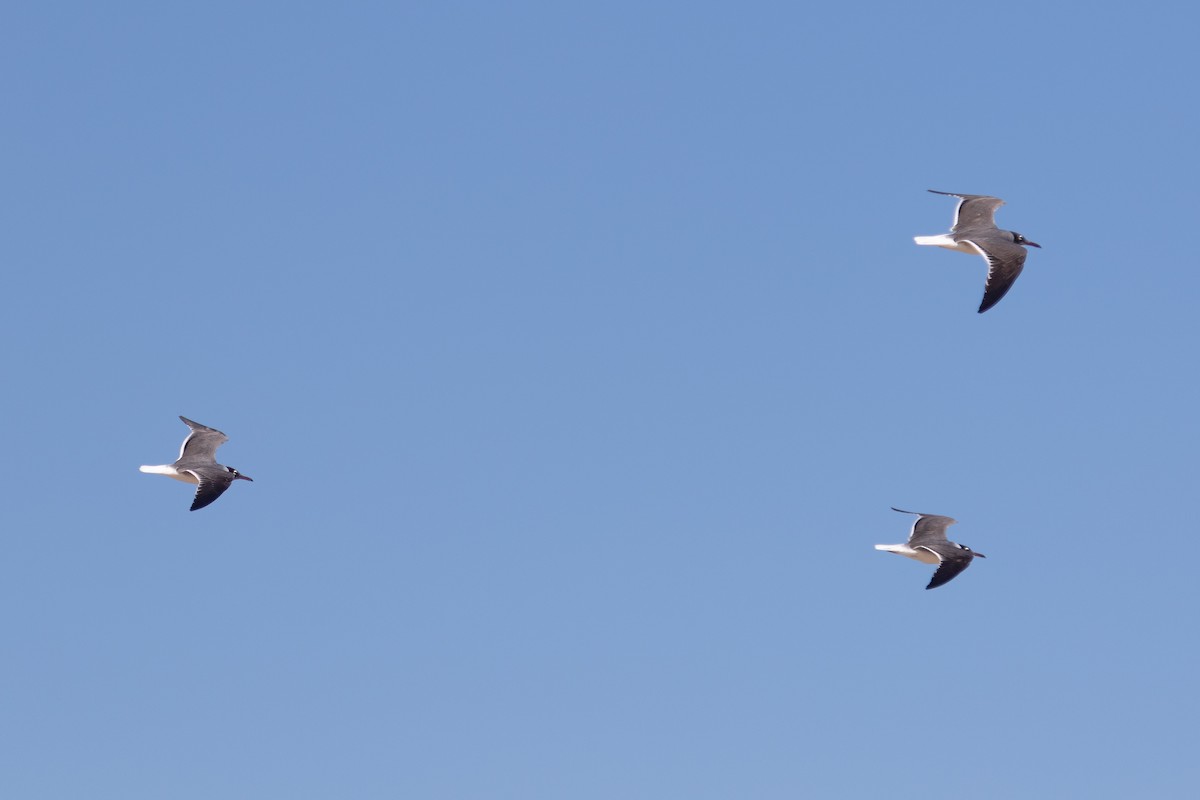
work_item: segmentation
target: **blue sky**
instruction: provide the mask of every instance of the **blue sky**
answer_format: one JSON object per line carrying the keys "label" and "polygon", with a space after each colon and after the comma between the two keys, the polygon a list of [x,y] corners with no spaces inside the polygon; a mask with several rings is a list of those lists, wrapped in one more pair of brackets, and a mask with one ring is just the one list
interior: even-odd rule
{"label": "blue sky", "polygon": [[[2,479],[0,794],[25,798],[952,798],[1188,796],[1197,789],[1193,541],[1197,383],[1194,374],[1197,108],[1179,97],[1197,68],[1194,10],[1164,3],[1121,14],[1063,3],[843,5],[664,3],[359,4],[311,9],[283,3],[97,6],[70,2],[7,8],[0,31],[5,88],[2,360],[7,427]],[[1042,243],[1008,297],[982,317],[983,261],[911,242],[948,229],[954,203],[927,188],[1005,197],[997,222]],[[179,413],[228,433],[220,458],[254,478],[193,515],[190,488],[136,469],[173,459],[186,432]],[[891,505],[958,517],[952,536],[989,556],[945,588],[924,592],[931,568],[871,548],[904,539],[910,521]]]}

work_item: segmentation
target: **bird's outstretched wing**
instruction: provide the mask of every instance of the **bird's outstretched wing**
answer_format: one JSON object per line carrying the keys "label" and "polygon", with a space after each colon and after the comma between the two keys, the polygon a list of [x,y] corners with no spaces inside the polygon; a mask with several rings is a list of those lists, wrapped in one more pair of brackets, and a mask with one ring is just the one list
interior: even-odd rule
{"label": "bird's outstretched wing", "polygon": [[1025,248],[1013,242],[1007,242],[988,239],[973,240],[963,239],[962,242],[975,248],[988,264],[988,272],[985,290],[978,313],[983,313],[997,304],[1009,291],[1022,271],[1027,254]]}
{"label": "bird's outstretched wing", "polygon": [[194,511],[205,507],[211,504],[223,494],[229,487],[234,479],[232,475],[228,477],[204,475],[194,470],[184,470],[198,479],[198,485],[190,510]]}
{"label": "bird's outstretched wing", "polygon": [[945,516],[933,515],[907,511],[893,507],[892,510],[902,513],[912,514],[918,517],[914,523],[908,539],[908,545],[915,548],[924,546],[940,558],[942,558],[942,554],[935,549],[937,545],[947,542],[946,529],[957,522],[955,519]]}
{"label": "bird's outstretched wing", "polygon": [[929,547],[924,548],[938,556],[940,563],[926,588],[927,590],[939,587],[950,581],[963,571],[971,564],[973,557],[969,552],[960,550],[953,552],[944,549],[940,551]]}
{"label": "bird's outstretched wing", "polygon": [[181,447],[179,460],[190,459],[203,459],[215,462],[215,454],[218,447],[228,441],[228,437],[222,432],[180,416],[181,420],[191,429],[191,433],[186,437]]}
{"label": "bird's outstretched wing", "polygon": [[981,230],[995,228],[994,216],[997,209],[1005,203],[1002,199],[990,196],[974,195],[942,192],[935,190],[927,190],[933,193],[959,198],[951,231],[955,233],[973,230]]}

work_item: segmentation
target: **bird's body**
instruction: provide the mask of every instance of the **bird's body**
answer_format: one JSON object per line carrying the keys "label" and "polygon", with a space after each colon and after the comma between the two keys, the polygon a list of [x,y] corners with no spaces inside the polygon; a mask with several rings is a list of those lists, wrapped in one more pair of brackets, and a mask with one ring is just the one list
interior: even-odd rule
{"label": "bird's body", "polygon": [[215,457],[216,449],[229,438],[221,432],[180,416],[180,418],[191,430],[181,446],[179,458],[170,465],[139,466],[141,473],[160,474],[189,484],[198,485],[191,510],[195,511],[212,503],[237,479],[253,481],[235,469],[217,463]]}
{"label": "bird's body", "polygon": [[987,557],[965,546],[946,540],[946,529],[957,521],[949,517],[911,512],[893,508],[897,512],[917,515],[906,544],[875,545],[876,549],[901,555],[928,564],[939,565],[926,589],[936,588],[947,583],[968,567],[974,557]]}
{"label": "bird's body", "polygon": [[946,234],[913,237],[918,245],[933,246],[982,256],[988,265],[988,273],[985,291],[978,313],[983,313],[998,303],[1009,290],[1023,269],[1026,256],[1026,246],[1041,247],[1037,243],[1027,240],[1022,234],[997,228],[994,221],[995,212],[1005,201],[989,196],[948,193],[930,190],[930,192],[959,198],[951,231]]}

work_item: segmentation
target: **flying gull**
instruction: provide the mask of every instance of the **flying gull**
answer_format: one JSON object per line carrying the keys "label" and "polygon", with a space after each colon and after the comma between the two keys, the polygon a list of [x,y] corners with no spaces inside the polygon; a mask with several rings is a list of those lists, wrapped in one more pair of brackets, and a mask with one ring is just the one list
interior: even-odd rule
{"label": "flying gull", "polygon": [[1010,289],[1023,268],[1027,253],[1025,246],[1042,247],[1018,233],[997,228],[994,221],[995,212],[1005,202],[997,197],[951,193],[928,190],[930,192],[959,198],[953,225],[949,233],[930,236],[917,236],[913,238],[918,245],[936,246],[967,253],[981,255],[988,264],[988,274],[983,298],[977,313],[983,313],[998,303]]}
{"label": "flying gull", "polygon": [[949,517],[906,511],[893,507],[896,512],[917,515],[906,544],[875,545],[875,549],[899,554],[927,564],[939,565],[926,589],[936,588],[947,583],[967,568],[975,557],[987,557],[980,553],[974,552],[968,547],[946,540],[946,529],[957,521]]}
{"label": "flying gull", "polygon": [[249,477],[241,474],[237,469],[216,463],[215,455],[217,448],[229,439],[224,433],[180,416],[180,419],[192,430],[182,444],[178,460],[168,465],[138,467],[141,472],[164,475],[183,482],[198,485],[190,510],[194,511],[211,504],[237,479],[252,481]]}

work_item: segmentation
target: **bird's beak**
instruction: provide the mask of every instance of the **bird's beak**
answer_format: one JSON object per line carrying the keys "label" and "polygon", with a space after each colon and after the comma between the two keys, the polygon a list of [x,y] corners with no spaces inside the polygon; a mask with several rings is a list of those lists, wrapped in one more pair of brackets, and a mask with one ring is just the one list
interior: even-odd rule
{"label": "bird's beak", "polygon": [[1032,246],[1041,249],[1041,245],[1035,242],[1034,242],[1027,240],[1023,243],[1027,246]]}
{"label": "bird's beak", "polygon": [[976,557],[985,558],[987,557],[983,554],[978,552],[975,552],[972,554]]}
{"label": "bird's beak", "polygon": [[253,482],[253,479],[243,474],[238,474],[235,479],[241,479]]}

